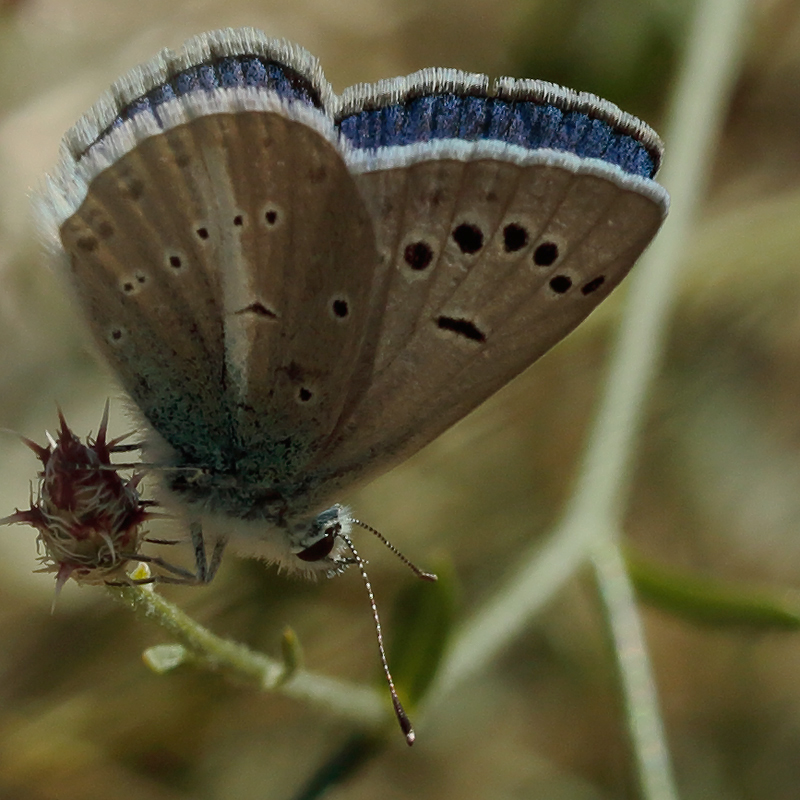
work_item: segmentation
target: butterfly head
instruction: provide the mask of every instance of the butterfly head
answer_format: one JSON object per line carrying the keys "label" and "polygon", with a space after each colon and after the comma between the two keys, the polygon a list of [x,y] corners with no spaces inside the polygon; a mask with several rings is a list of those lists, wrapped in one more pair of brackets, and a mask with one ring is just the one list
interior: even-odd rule
{"label": "butterfly head", "polygon": [[350,533],[353,523],[349,510],[344,506],[337,504],[311,518],[293,524],[290,529],[291,548],[294,557],[304,563],[298,567],[307,571],[326,571],[329,577],[342,572],[355,561],[350,550],[349,541]]}

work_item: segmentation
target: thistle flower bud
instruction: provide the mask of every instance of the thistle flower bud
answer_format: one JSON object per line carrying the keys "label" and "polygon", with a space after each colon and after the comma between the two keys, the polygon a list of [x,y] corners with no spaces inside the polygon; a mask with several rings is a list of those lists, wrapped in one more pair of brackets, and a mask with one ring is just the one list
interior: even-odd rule
{"label": "thistle flower bud", "polygon": [[31,507],[0,519],[0,524],[27,524],[37,529],[42,571],[56,573],[57,592],[70,577],[80,583],[100,583],[110,580],[127,580],[126,565],[137,554],[144,537],[142,524],[150,516],[137,490],[143,475],[139,473],[124,481],[111,460],[111,454],[120,450],[119,444],[125,437],[106,441],[109,408],[107,403],[95,440],[87,437],[85,444],[72,432],[59,409],[60,429],[54,441],[48,434],[49,446],[43,447],[28,439],[23,439],[41,461],[43,468],[39,474],[38,500],[31,499]]}

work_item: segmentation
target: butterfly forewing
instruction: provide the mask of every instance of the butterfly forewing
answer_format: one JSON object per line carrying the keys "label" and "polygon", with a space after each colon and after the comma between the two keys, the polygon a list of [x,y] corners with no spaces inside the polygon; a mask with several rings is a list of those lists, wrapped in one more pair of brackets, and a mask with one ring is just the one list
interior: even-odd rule
{"label": "butterfly forewing", "polygon": [[[371,368],[373,345],[363,344],[376,260],[372,227],[362,200],[335,145],[315,128],[279,113],[247,111],[196,116],[183,124],[148,137],[92,181],[82,207],[62,227],[62,241],[72,260],[74,280],[96,338],[125,386],[159,433],[188,460],[207,467],[233,457],[254,460],[275,482],[292,476],[327,436],[360,389],[354,374],[366,375]],[[169,387],[171,402],[165,402],[164,387]]]}
{"label": "butterfly forewing", "polygon": [[247,112],[200,118],[195,123],[219,128],[205,152],[206,163],[221,196],[230,200],[220,212],[230,221],[219,253],[228,372],[238,436],[249,451],[269,450],[277,440],[288,441],[298,454],[312,450],[333,429],[353,391],[353,374],[359,366],[376,259],[372,227],[362,201],[335,146],[306,124],[275,114]]}

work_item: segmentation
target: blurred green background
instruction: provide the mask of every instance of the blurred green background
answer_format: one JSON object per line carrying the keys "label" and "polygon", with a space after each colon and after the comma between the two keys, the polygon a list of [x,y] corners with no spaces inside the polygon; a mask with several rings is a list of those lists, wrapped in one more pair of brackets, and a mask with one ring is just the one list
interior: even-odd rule
{"label": "blurred green background", "polygon": [[[210,28],[247,25],[297,41],[319,57],[335,89],[435,65],[551,80],[606,97],[660,129],[694,4],[653,0],[568,0],[562,3],[506,0],[393,0],[200,1],[5,0],[0,15],[0,425],[44,443],[44,428],[55,428],[57,402],[77,433],[96,431],[105,398],[112,397],[112,433],[129,430],[119,389],[87,352],[80,322],[56,276],[48,270],[28,212],[28,193],[56,162],[59,137],[118,75],[165,47]],[[800,603],[800,2],[769,0],[752,6],[737,86],[715,157],[709,195],[685,249],[680,300],[640,449],[626,531],[636,552],[656,563]],[[112,602],[102,588],[67,585],[52,616],[53,577],[35,574],[35,531],[17,526],[0,531],[0,798],[58,800],[117,797],[139,800],[290,798],[351,734],[350,725],[293,700],[263,694],[187,668],[159,677],[141,663],[141,650],[166,639]],[[631,798],[636,796],[612,660],[589,575],[577,577],[488,671],[473,679],[427,717],[412,751],[396,737],[330,798]],[[458,579],[457,617],[464,618],[501,584],[519,556],[557,517],[569,490],[599,387],[624,288],[573,335],[488,403],[405,465],[344,499],[423,567],[450,559]],[[660,610],[643,612],[682,798],[797,798],[800,784],[800,638],[790,633],[696,626]],[[369,683],[377,679],[374,631],[362,584],[355,573],[317,584],[299,583],[255,563],[229,557],[211,588],[172,588],[163,592],[211,629],[277,655],[284,625],[294,627],[314,671]],[[26,505],[38,462],[12,434],[1,434],[0,517]],[[365,535],[359,539],[391,639],[394,599],[412,579],[397,561]]]}

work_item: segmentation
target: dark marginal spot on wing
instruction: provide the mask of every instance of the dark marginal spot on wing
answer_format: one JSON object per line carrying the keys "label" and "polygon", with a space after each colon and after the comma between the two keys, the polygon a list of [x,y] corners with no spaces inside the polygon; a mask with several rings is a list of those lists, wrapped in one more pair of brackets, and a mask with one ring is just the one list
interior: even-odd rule
{"label": "dark marginal spot on wing", "polygon": [[125,176],[121,181],[120,185],[122,193],[127,195],[129,199],[136,201],[140,199],[144,193],[145,188],[143,181],[137,178]]}
{"label": "dark marginal spot on wing", "polygon": [[297,396],[298,400],[303,403],[309,402],[312,398],[313,394],[309,388],[305,387],[301,387],[298,391]]}
{"label": "dark marginal spot on wing", "polygon": [[581,289],[582,294],[587,295],[592,293],[602,286],[605,281],[605,277],[602,275],[600,275],[586,283]]}
{"label": "dark marginal spot on wing", "polygon": [[183,266],[182,261],[180,257],[176,255],[169,256],[168,262],[171,267],[177,270]]}
{"label": "dark marginal spot on wing", "polygon": [[265,220],[268,225],[273,225],[277,222],[278,216],[277,210],[270,209],[265,212]]}
{"label": "dark marginal spot on wing", "polygon": [[429,198],[429,202],[432,207],[435,208],[441,205],[448,196],[445,190],[439,186]]}
{"label": "dark marginal spot on wing", "polygon": [[572,282],[571,278],[565,275],[557,275],[551,279],[549,284],[551,289],[558,294],[565,294],[572,286]]}
{"label": "dark marginal spot on wing", "polygon": [[479,251],[483,245],[484,237],[482,232],[479,227],[473,224],[466,223],[462,223],[453,230],[452,235],[454,240],[464,254],[473,254]]}
{"label": "dark marginal spot on wing", "polygon": [[190,165],[192,160],[190,149],[193,145],[181,134],[181,129],[169,131],[165,136],[168,147],[171,151],[171,155],[174,162],[180,169],[184,169]]}
{"label": "dark marginal spot on wing", "polygon": [[84,252],[92,252],[98,248],[98,241],[94,236],[88,235],[77,238],[76,245],[78,249]]}
{"label": "dark marginal spot on wing", "polygon": [[337,298],[332,301],[331,307],[333,314],[340,319],[347,317],[349,313],[349,306],[346,300],[341,298]]}
{"label": "dark marginal spot on wing", "polygon": [[196,229],[196,233],[199,238],[206,241],[209,237],[209,233],[206,227],[201,227]]}
{"label": "dark marginal spot on wing", "polygon": [[260,302],[257,301],[235,312],[236,315],[249,314],[271,319],[277,319],[278,317],[277,313],[269,309]]}
{"label": "dark marginal spot on wing", "polygon": [[504,243],[505,252],[515,252],[525,247],[528,241],[528,233],[525,228],[515,223],[511,223],[505,227],[503,231]]}
{"label": "dark marginal spot on wing", "polygon": [[435,321],[440,329],[449,331],[461,336],[469,340],[482,343],[486,341],[486,336],[471,320],[441,316]]}
{"label": "dark marginal spot on wing", "polygon": [[553,242],[544,242],[534,249],[533,260],[537,266],[551,266],[557,260],[559,253],[557,244]]}
{"label": "dark marginal spot on wing", "polygon": [[296,382],[302,380],[305,373],[305,371],[299,363],[295,361],[291,361],[287,366],[282,369],[290,380]]}
{"label": "dark marginal spot on wing", "polygon": [[101,239],[107,239],[114,235],[115,230],[112,224],[107,221],[102,221],[97,227],[97,233]]}
{"label": "dark marginal spot on wing", "polygon": [[244,221],[242,215],[238,215],[234,217],[233,222],[234,225],[239,227],[243,226]]}
{"label": "dark marginal spot on wing", "polygon": [[423,270],[431,264],[433,257],[433,252],[431,247],[424,241],[419,241],[407,245],[404,251],[404,261],[413,269],[419,271]]}

